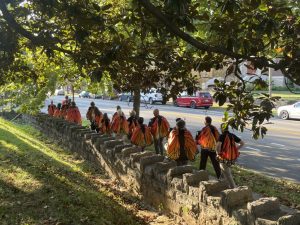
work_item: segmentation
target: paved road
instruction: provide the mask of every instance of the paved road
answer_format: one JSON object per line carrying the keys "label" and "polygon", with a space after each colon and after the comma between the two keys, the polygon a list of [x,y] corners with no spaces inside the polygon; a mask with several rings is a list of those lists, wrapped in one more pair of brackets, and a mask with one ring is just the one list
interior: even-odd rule
{"label": "paved road", "polygon": [[[268,131],[267,136],[263,139],[257,140],[253,140],[249,131],[242,133],[237,132],[236,134],[246,142],[246,146],[241,151],[241,155],[239,159],[238,164],[250,169],[272,176],[286,178],[300,183],[300,121],[293,120],[284,121],[274,117],[271,122],[274,124],[267,125]],[[209,110],[185,108],[183,107],[176,107],[168,105],[160,105],[158,104],[153,107],[160,109],[161,115],[166,117],[172,126],[175,126],[175,118],[179,117],[185,119],[188,128],[194,133],[199,130],[204,126],[204,118],[208,115],[212,117],[214,125],[218,127],[221,123],[221,119],[223,116],[223,112]],[[106,100],[100,100],[96,99],[94,101],[101,111],[109,114],[110,118],[115,111],[116,105],[120,105],[127,116],[132,107],[132,103],[128,106],[127,102],[112,101]],[[84,117],[91,101],[90,99],[86,99],[74,98],[80,110],[83,117]],[[140,115],[144,117],[146,122],[153,116],[152,113],[153,109],[142,107]],[[61,102],[64,98],[61,96],[52,97],[55,103]],[[46,100],[46,104],[47,106],[51,100]],[[42,110],[45,111],[46,107]]]}

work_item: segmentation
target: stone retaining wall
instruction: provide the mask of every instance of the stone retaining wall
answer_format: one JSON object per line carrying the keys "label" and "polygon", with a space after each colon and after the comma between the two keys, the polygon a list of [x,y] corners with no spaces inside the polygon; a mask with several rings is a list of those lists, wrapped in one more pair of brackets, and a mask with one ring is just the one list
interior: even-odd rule
{"label": "stone retaining wall", "polygon": [[23,119],[31,123],[43,133],[72,151],[77,152],[87,160],[91,161],[105,170],[111,177],[119,180],[129,189],[132,194],[140,196],[144,201],[154,206],[172,214],[190,224],[221,225],[232,225],[236,224],[247,225],[300,225],[300,215],[299,211],[292,210],[280,205],[277,198],[260,198],[255,200],[251,191],[248,187],[244,186],[233,189],[227,189],[227,183],[210,179],[206,171],[197,171],[191,166],[183,166],[177,167],[175,161],[164,161],[164,157],[150,152],[141,152],[135,147],[122,141],[109,136],[96,134],[84,127],[69,123],[63,120],[51,117],[45,114],[40,114],[34,117],[23,114]]}

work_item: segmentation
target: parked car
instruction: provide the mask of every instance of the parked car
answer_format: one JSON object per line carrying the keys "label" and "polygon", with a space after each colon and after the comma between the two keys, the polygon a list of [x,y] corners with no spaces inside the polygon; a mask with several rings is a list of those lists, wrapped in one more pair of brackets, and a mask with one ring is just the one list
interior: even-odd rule
{"label": "parked car", "polygon": [[82,91],[79,95],[79,98],[91,98],[91,94],[90,93],[86,91]]}
{"label": "parked car", "polygon": [[56,89],[55,91],[55,95],[65,95],[65,93],[63,89]]}
{"label": "parked car", "polygon": [[177,106],[184,106],[194,108],[194,109],[198,107],[204,107],[205,109],[209,109],[213,104],[213,99],[210,93],[208,92],[196,92],[196,94],[192,96],[186,95],[184,95],[184,94],[177,98],[175,102],[173,103]]}
{"label": "parked car", "polygon": [[159,102],[163,104],[167,104],[165,103],[167,102],[163,101],[163,97],[161,93],[159,92],[160,91],[154,88],[152,88],[148,91],[150,92],[145,93],[141,93],[141,102],[146,102],[150,104],[155,104],[153,103]]}
{"label": "parked car", "polygon": [[129,92],[125,92],[127,93],[122,93],[118,94],[118,100],[121,101],[125,101],[129,102],[133,101],[133,95]]}
{"label": "parked car", "polygon": [[290,119],[300,119],[300,102],[298,102],[292,105],[282,106],[277,109],[277,113],[280,118],[285,120]]}
{"label": "parked car", "polygon": [[98,94],[95,94],[89,93],[89,98],[98,99],[102,99],[102,95]]}

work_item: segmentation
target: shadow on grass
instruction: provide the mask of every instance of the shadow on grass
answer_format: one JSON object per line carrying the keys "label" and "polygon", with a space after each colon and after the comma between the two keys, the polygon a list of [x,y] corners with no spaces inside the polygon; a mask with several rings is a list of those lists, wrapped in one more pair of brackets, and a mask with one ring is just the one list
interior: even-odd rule
{"label": "shadow on grass", "polygon": [[[144,224],[137,217],[120,205],[120,203],[106,196],[101,190],[88,179],[78,166],[73,166],[71,161],[67,162],[63,159],[61,159],[59,154],[40,148],[47,147],[37,141],[32,141],[30,137],[23,133],[14,134],[4,127],[0,129],[0,217],[1,224],[108,224]],[[27,190],[29,185],[32,190]]]}

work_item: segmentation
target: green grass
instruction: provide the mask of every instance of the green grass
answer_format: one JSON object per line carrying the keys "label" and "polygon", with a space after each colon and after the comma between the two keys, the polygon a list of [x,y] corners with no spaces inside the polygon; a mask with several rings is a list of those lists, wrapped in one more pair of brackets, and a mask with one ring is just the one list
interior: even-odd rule
{"label": "green grass", "polygon": [[0,118],[0,223],[9,225],[18,224],[81,224],[144,224],[133,213],[123,206],[121,199],[111,197],[111,194],[97,182],[104,177],[102,171],[97,170],[93,166],[74,154],[66,151],[55,145],[47,140],[41,141],[44,137],[30,126],[10,123]]}

